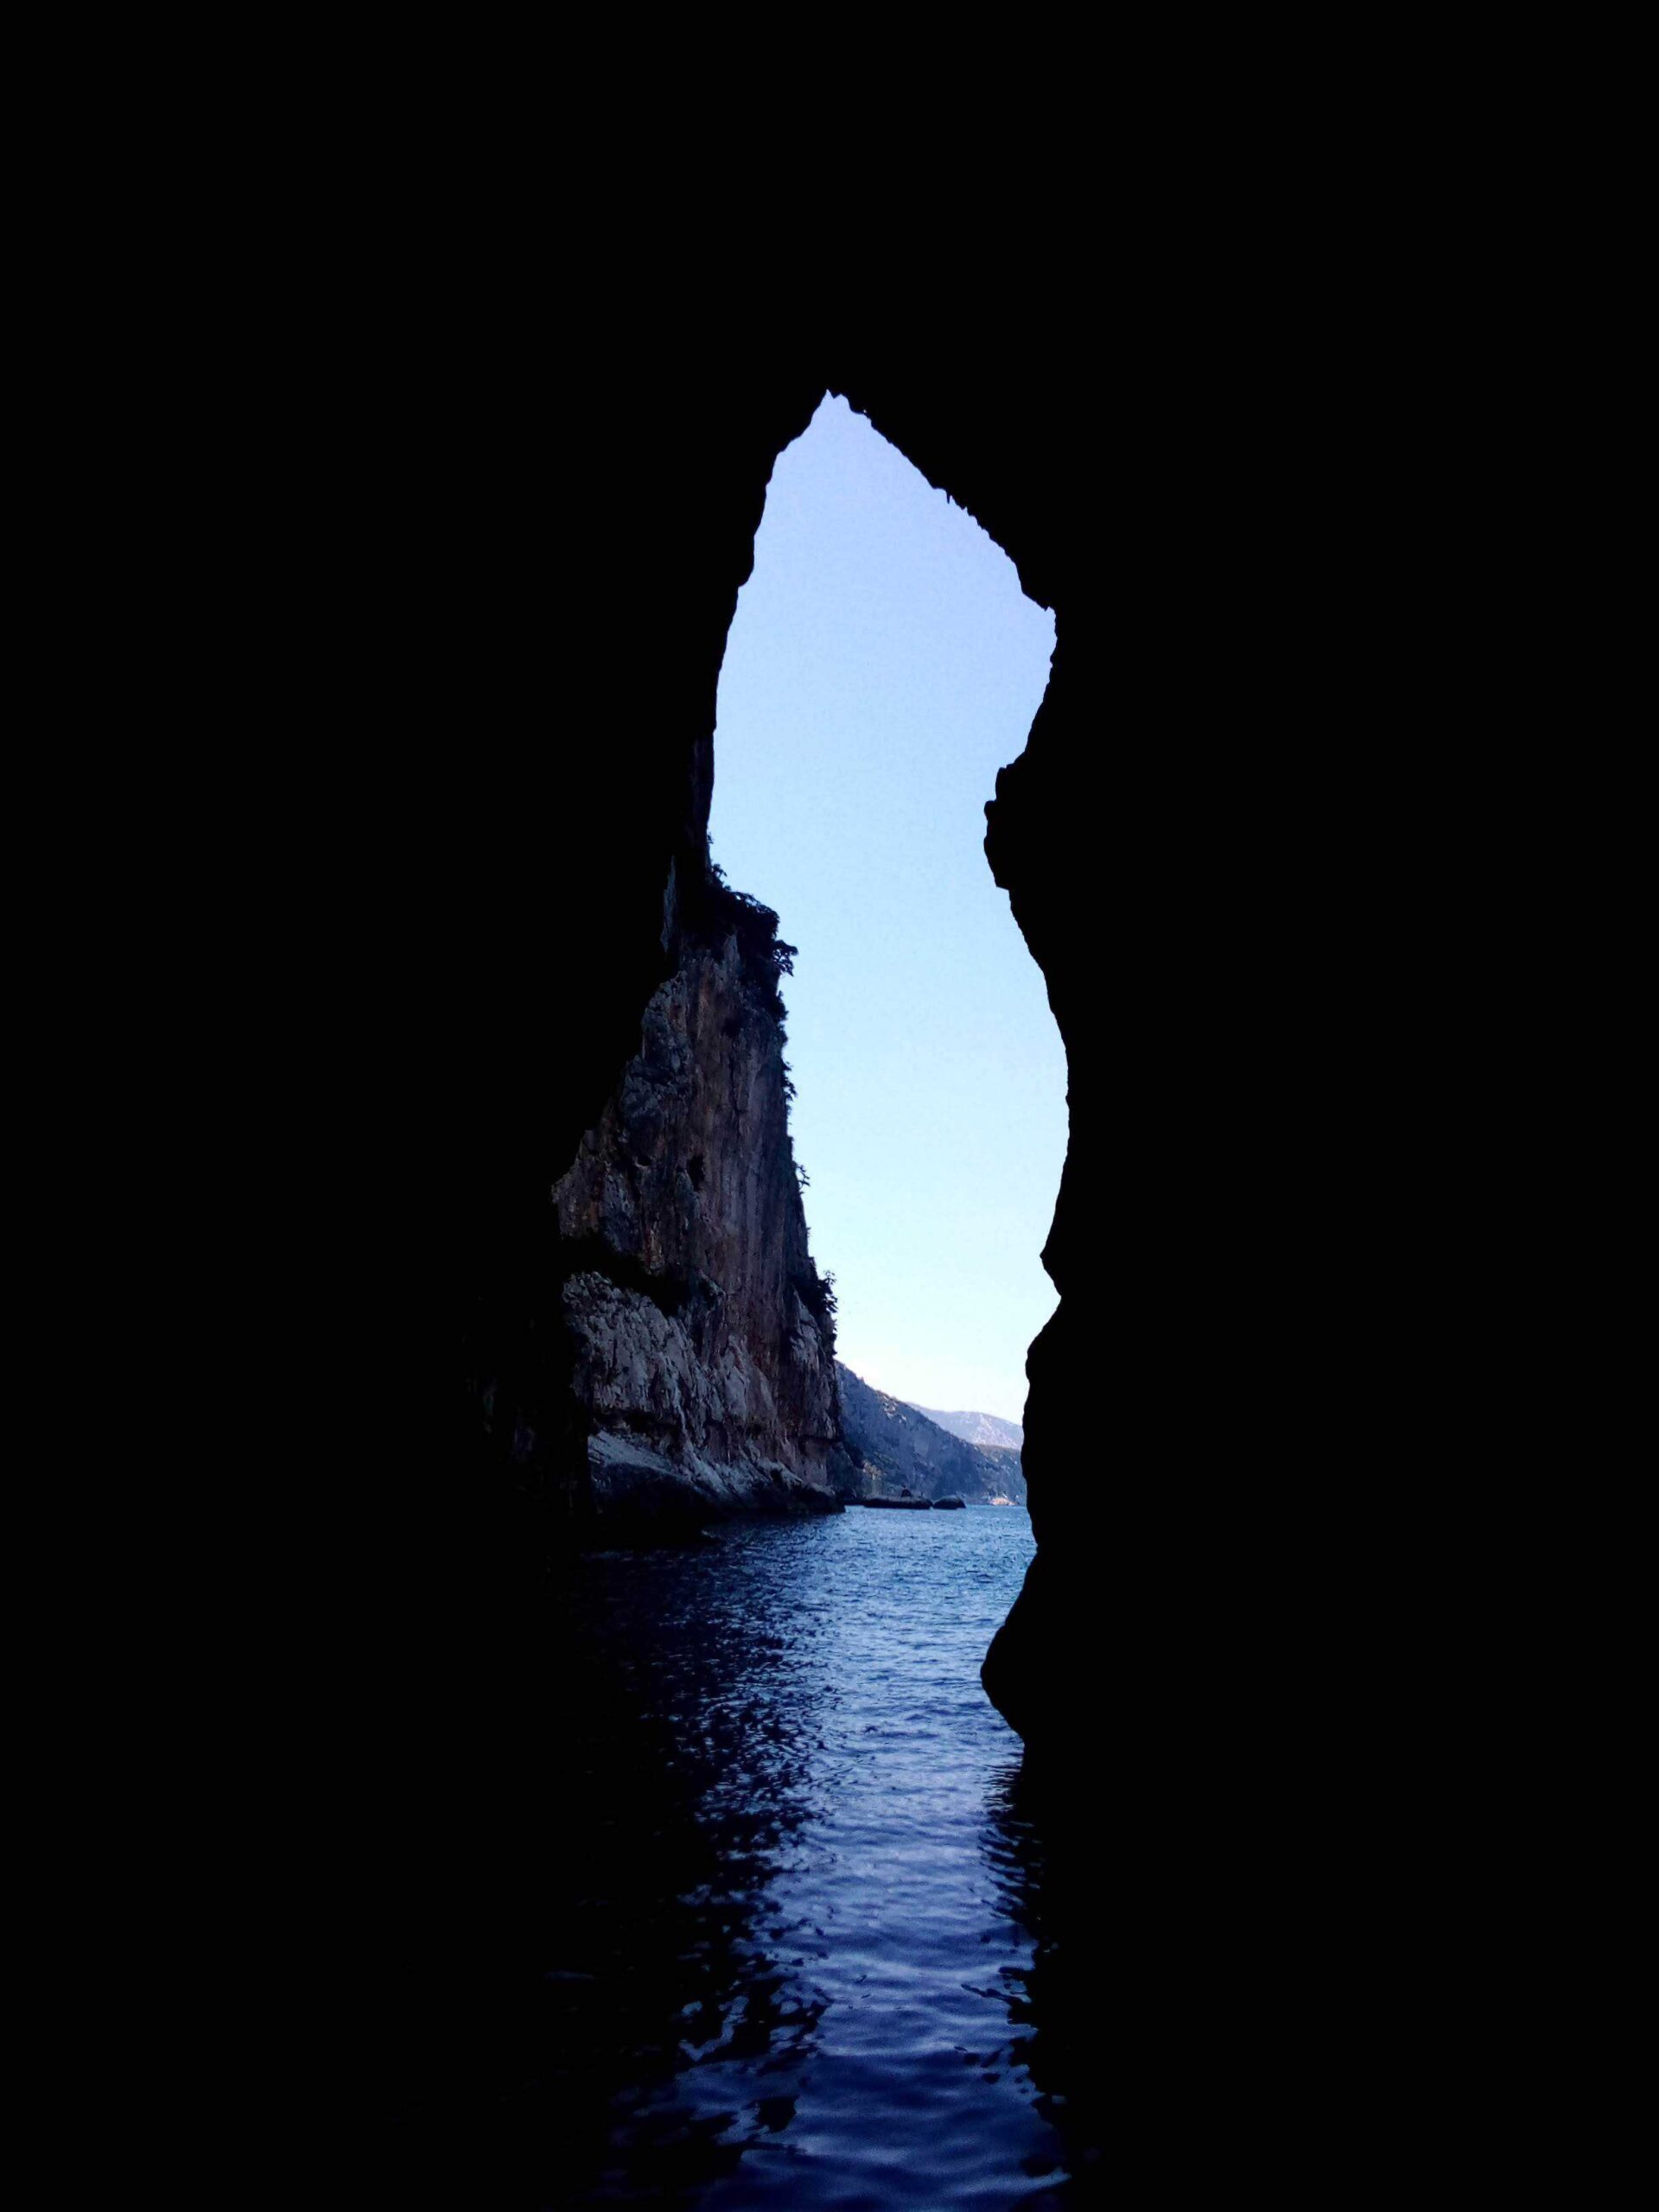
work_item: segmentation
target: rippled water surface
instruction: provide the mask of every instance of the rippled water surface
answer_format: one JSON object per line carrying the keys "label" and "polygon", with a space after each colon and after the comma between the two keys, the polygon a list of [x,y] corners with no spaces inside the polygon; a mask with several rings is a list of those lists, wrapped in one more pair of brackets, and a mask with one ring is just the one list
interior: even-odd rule
{"label": "rippled water surface", "polygon": [[1023,1811],[1020,1744],[982,1694],[977,1669],[1018,1590],[1033,1547],[1024,1510],[980,1506],[950,1514],[849,1513],[830,1520],[728,1528],[697,1550],[589,1557],[563,1591],[550,1661],[568,1717],[569,1776],[548,1865],[561,1893],[555,1949],[537,1997],[533,2082],[520,2093],[540,2202],[550,2205],[668,2202],[724,2212],[744,2207],[927,2208],[1077,2202],[1097,2157],[1061,2067],[1043,2061],[1042,1834]]}

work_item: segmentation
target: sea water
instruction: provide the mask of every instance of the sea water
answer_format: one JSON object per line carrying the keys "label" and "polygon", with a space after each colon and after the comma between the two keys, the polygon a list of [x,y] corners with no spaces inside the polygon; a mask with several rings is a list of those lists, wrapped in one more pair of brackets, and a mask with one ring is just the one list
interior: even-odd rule
{"label": "sea water", "polygon": [[982,1694],[979,1663],[1019,1590],[1033,1545],[1025,1510],[976,1505],[952,1514],[848,1513],[828,1520],[729,1525],[692,1550],[590,1554],[562,1580],[549,1632],[549,1759],[557,1764],[547,1878],[556,1886],[531,2030],[505,2097],[537,2201],[548,2205],[672,2203],[716,2212],[755,2207],[877,2211],[1083,2202],[1101,2152],[1043,2024],[1043,1843],[1021,1784],[1022,1745]]}

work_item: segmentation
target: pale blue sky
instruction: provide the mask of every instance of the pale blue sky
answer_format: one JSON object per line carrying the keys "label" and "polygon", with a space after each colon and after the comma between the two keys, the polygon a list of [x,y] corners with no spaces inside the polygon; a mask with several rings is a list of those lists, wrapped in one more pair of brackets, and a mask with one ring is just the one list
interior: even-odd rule
{"label": "pale blue sky", "polygon": [[811,1177],[804,1198],[815,1259],[837,1278],[841,1357],[874,1387],[935,1407],[1022,1417],[1025,1349],[1055,1304],[1038,1257],[1052,1217],[1066,1143],[1065,1056],[1043,986],[982,854],[983,810],[999,767],[1020,752],[1047,679],[1053,618],[1023,596],[1012,563],[988,536],[842,401],[825,399],[808,431],[775,464],[751,582],[741,593],[721,677],[711,844],[731,883],[779,909],[781,937],[800,948],[793,977],[785,979],[796,1156]]}

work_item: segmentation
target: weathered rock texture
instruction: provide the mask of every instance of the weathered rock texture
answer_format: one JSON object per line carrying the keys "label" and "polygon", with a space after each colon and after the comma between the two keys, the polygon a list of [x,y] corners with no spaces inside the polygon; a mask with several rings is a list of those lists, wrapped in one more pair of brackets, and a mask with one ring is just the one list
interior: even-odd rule
{"label": "weathered rock texture", "polygon": [[905,1489],[930,1500],[953,1495],[977,1501],[1001,1495],[1023,1502],[1026,1492],[1018,1451],[976,1446],[950,1433],[916,1408],[870,1387],[843,1364],[837,1365],[846,1449],[858,1470],[864,1490],[878,1496]]}
{"label": "weathered rock texture", "polygon": [[829,1461],[839,1439],[830,1294],[810,1254],[789,1127],[785,1039],[767,912],[706,885],[696,931],[685,937],[679,967],[646,1005],[639,1050],[553,1194],[574,1392],[588,1420],[588,1508],[601,1519],[622,1507],[674,1511],[830,1507]]}

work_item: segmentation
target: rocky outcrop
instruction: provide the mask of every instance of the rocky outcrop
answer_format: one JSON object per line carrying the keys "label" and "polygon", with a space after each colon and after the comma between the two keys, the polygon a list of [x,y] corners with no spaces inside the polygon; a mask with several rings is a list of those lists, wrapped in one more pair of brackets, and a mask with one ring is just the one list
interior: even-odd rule
{"label": "rocky outcrop", "polygon": [[838,1363],[842,1424],[848,1455],[856,1469],[860,1487],[867,1495],[881,1496],[907,1491],[921,1499],[937,1500],[950,1495],[981,1501],[1000,1495],[1024,1502],[1025,1487],[1017,1452],[969,1444],[952,1435],[912,1406],[871,1388],[843,1364]]}
{"label": "rocky outcrop", "polygon": [[788,1122],[789,1083],[779,982],[791,953],[776,938],[776,916],[708,875],[697,887],[676,970],[646,1005],[637,1051],[553,1193],[573,1393],[588,1420],[588,1508],[601,1519],[622,1512],[708,1514],[735,1510],[833,1510],[830,1473],[841,1437],[834,1360],[833,1291],[810,1257]]}

